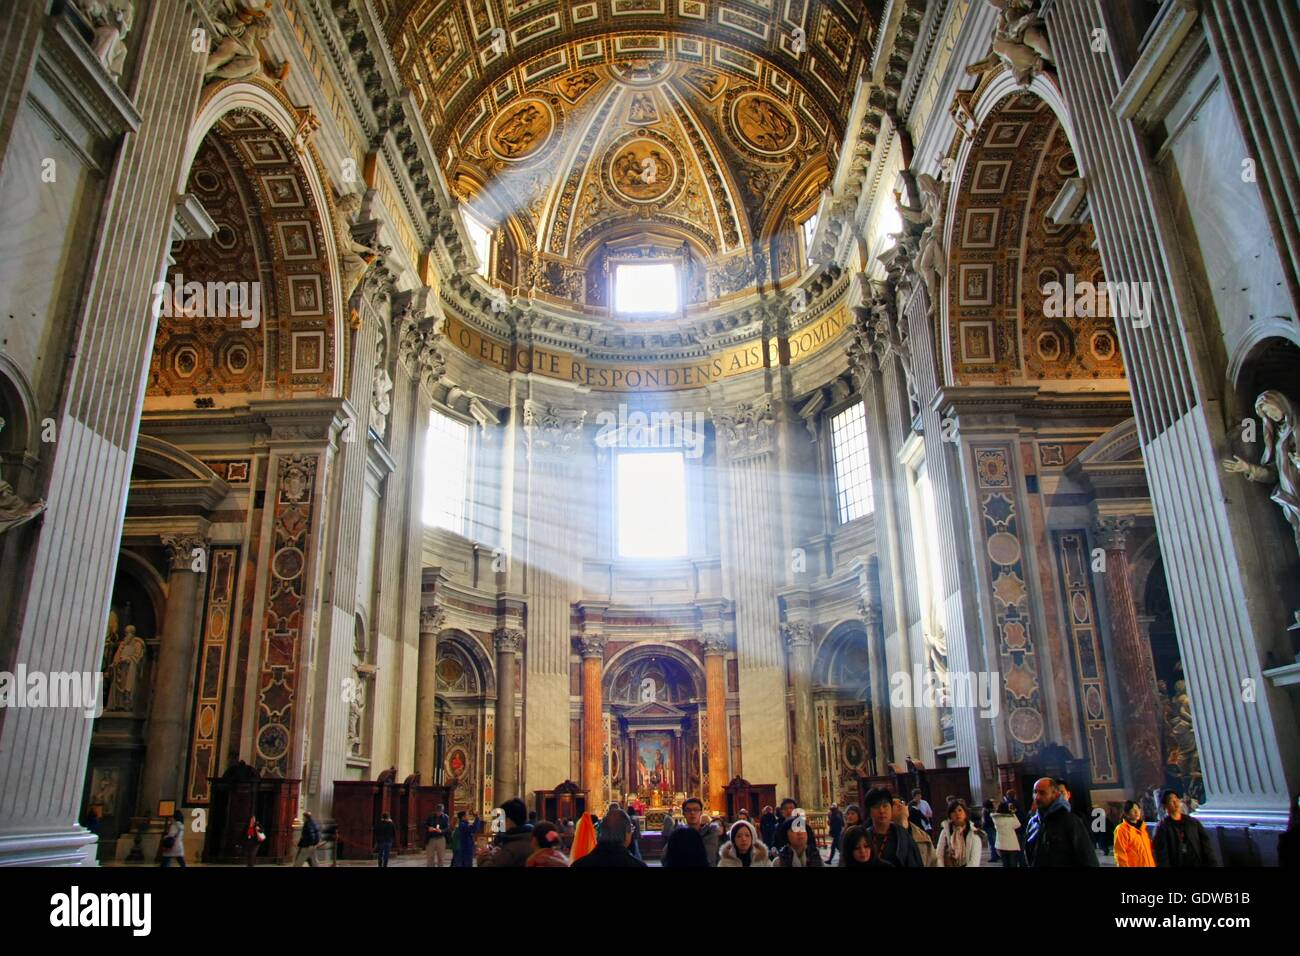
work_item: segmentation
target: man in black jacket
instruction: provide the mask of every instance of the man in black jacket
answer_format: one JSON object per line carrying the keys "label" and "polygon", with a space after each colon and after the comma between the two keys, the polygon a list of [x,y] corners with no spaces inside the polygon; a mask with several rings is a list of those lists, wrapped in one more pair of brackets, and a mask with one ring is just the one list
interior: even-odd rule
{"label": "man in black jacket", "polygon": [[907,829],[893,821],[893,796],[890,790],[882,788],[872,788],[865,796],[863,806],[870,823],[868,836],[871,846],[871,857],[874,865],[894,866],[909,868],[925,868],[917,845]]}
{"label": "man in black jacket", "polygon": [[524,867],[532,851],[532,826],[527,823],[527,810],[522,800],[518,798],[512,798],[499,805],[506,819],[507,829],[496,837],[496,846],[483,851],[478,860],[478,867]]}
{"label": "man in black jacket", "polygon": [[293,866],[300,866],[305,859],[310,866],[314,867],[318,865],[315,854],[317,845],[321,842],[321,833],[319,825],[310,811],[303,811],[303,824],[299,840],[297,845],[298,849],[293,862]]}
{"label": "man in black jacket", "polygon": [[1041,778],[1035,783],[1034,796],[1039,822],[1025,850],[1028,865],[1034,867],[1055,867],[1100,866],[1086,826],[1070,809],[1070,803],[1052,778]]}
{"label": "man in black jacket", "polygon": [[632,823],[626,812],[619,808],[611,808],[601,822],[598,832],[596,848],[589,853],[573,861],[571,868],[605,867],[645,868],[646,864],[633,856],[629,849],[633,836]]}
{"label": "man in black jacket", "polygon": [[1207,831],[1199,821],[1187,814],[1178,793],[1167,789],[1162,795],[1162,804],[1167,814],[1157,827],[1153,840],[1153,850],[1157,867],[1218,867],[1219,863]]}

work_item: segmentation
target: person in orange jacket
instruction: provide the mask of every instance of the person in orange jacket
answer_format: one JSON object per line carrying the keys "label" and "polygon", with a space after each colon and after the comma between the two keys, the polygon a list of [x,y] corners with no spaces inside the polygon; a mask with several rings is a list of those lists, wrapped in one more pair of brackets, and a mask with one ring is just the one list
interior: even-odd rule
{"label": "person in orange jacket", "polygon": [[1124,806],[1123,820],[1114,832],[1114,854],[1116,867],[1155,867],[1155,863],[1151,839],[1143,822],[1141,805],[1129,799]]}

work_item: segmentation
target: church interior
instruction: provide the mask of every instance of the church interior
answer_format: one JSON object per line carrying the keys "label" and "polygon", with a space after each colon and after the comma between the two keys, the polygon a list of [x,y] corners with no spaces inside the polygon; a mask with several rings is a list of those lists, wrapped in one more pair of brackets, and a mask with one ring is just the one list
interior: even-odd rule
{"label": "church interior", "polygon": [[1228,865],[1273,865],[1300,787],[1300,65],[1300,8],[1288,0],[11,0],[0,18],[0,865],[106,865],[154,861],[175,812],[191,862],[236,862],[249,815],[266,827],[259,862],[288,862],[309,810],[344,859],[364,857],[380,809],[397,821],[399,848],[420,851],[419,821],[438,804],[488,820],[511,797],[550,820],[624,805],[649,837],[692,796],[724,822],[792,797],[816,832],[871,788],[1030,803],[1037,777],[1067,780],[1075,811],[1117,820],[1126,802],[1177,790]]}

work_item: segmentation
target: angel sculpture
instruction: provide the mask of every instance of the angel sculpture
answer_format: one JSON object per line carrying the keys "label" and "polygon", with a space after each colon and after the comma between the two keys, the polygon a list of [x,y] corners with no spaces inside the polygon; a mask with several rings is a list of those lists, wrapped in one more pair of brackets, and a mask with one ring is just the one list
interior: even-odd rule
{"label": "angel sculpture", "polygon": [[943,227],[944,200],[942,187],[934,177],[926,173],[916,175],[916,181],[922,197],[922,208],[919,212],[903,205],[899,194],[895,193],[900,217],[907,222],[924,227],[918,243],[916,256],[914,262],[917,273],[925,283],[931,308],[937,308],[940,281],[946,279],[947,269],[940,234]]}
{"label": "angel sculpture", "polygon": [[1024,86],[1031,82],[1034,76],[1042,72],[1046,63],[1054,62],[1045,26],[1038,10],[1038,0],[987,0],[1000,11],[994,31],[991,53],[982,60],[967,67],[967,74],[978,75],[1002,63],[1006,64],[1019,84]]}
{"label": "angel sculpture", "polygon": [[340,197],[335,204],[335,221],[339,253],[342,298],[344,302],[349,302],[367,271],[380,255],[381,251],[355,239],[352,234],[352,219],[361,207],[361,195],[349,192]]}
{"label": "angel sculpture", "polygon": [[1300,445],[1297,440],[1296,427],[1299,418],[1295,404],[1280,391],[1266,390],[1257,397],[1254,408],[1263,422],[1264,448],[1259,464],[1252,464],[1237,456],[1223,462],[1226,472],[1243,474],[1248,480],[1255,482],[1276,482],[1270,497],[1282,510],[1295,535],[1297,552],[1300,552]]}
{"label": "angel sculpture", "polygon": [[[264,60],[258,46],[273,30],[269,1],[263,6],[256,5],[247,0],[222,0],[222,10],[216,19],[217,31],[222,37],[215,47],[209,51],[204,72],[204,82],[233,79],[244,79],[256,76],[264,70]],[[289,68],[287,61],[272,72],[276,79],[283,80]]]}

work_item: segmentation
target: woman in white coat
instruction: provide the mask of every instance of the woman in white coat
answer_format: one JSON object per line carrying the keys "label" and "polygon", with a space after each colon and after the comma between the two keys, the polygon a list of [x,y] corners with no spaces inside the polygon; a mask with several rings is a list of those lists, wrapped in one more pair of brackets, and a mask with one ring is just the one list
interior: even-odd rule
{"label": "woman in white coat", "polygon": [[936,851],[938,867],[977,867],[981,865],[982,842],[979,834],[970,821],[968,809],[964,800],[954,799],[948,803],[946,820],[943,824]]}
{"label": "woman in white coat", "polygon": [[738,820],[730,829],[728,842],[721,847],[717,868],[732,867],[771,867],[768,848],[759,840],[757,832],[753,825],[747,820]]}

